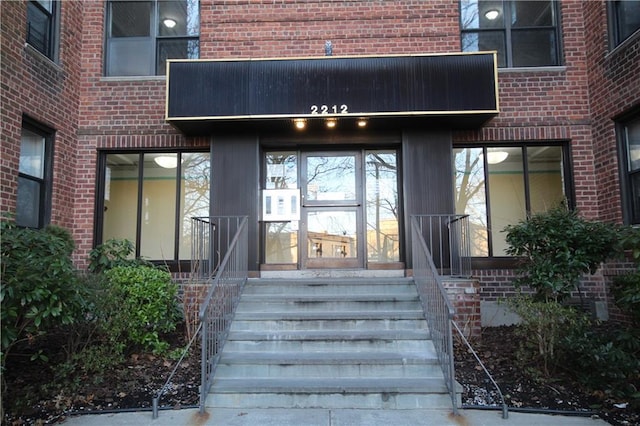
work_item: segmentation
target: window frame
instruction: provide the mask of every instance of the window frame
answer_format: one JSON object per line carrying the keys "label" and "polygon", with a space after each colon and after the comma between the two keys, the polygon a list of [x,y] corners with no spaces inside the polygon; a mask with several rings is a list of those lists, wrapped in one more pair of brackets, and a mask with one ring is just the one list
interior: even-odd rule
{"label": "window frame", "polygon": [[[640,34],[640,26],[625,37],[622,38],[620,24],[620,14],[622,13],[619,7],[622,2],[618,0],[607,2],[609,30],[610,49],[612,50],[622,44],[626,41]],[[640,10],[638,13],[640,16]]]}
{"label": "window frame", "polygon": [[[561,21],[559,3],[557,0],[550,0],[552,9],[552,15],[553,23],[549,26],[532,26],[512,27],[511,20],[503,18],[503,25],[499,27],[482,28],[464,29],[462,19],[462,0],[458,1],[459,11],[460,47],[464,53],[463,39],[465,34],[477,34],[495,32],[500,32],[503,34],[505,53],[505,66],[500,66],[500,60],[498,60],[498,68],[533,68],[563,66],[563,59]],[[513,65],[513,33],[528,31],[543,31],[553,31],[555,42],[555,64],[535,65]],[[503,0],[503,17],[511,16],[512,5],[519,0]]]}
{"label": "window frame", "polygon": [[[189,270],[191,259],[180,259],[180,219],[183,206],[180,202],[182,183],[180,177],[182,173],[181,156],[190,153],[208,153],[211,168],[212,151],[203,146],[202,148],[178,148],[169,150],[163,149],[106,149],[98,151],[95,210],[94,215],[94,237],[93,248],[104,243],[104,221],[107,159],[108,155],[127,154],[137,154],[141,165],[145,154],[177,154],[178,160],[175,174],[176,180],[175,194],[176,200],[174,215],[174,232],[173,251],[171,259],[148,259],[154,264],[167,266],[171,272],[178,272]],[[144,167],[138,167],[137,174],[135,233],[135,257],[140,257],[142,249],[141,245],[142,235],[142,209],[144,185]],[[212,186],[209,181],[209,214],[210,216]]]}
{"label": "window frame", "polygon": [[[38,0],[28,0],[26,7],[26,43],[34,49],[53,61],[57,61],[57,57],[59,42],[59,26],[60,6],[61,2],[57,0],[51,0],[51,11],[46,10]],[[48,27],[43,35],[45,39],[42,44],[42,48],[39,47],[39,43],[35,43],[36,39],[32,37],[30,15],[31,11],[41,14],[45,19]]]}
{"label": "window frame", "polygon": [[[492,210],[490,193],[489,172],[487,157],[487,150],[493,148],[518,148],[522,150],[523,164],[523,181],[526,215],[528,218],[532,213],[530,186],[528,148],[545,147],[560,147],[562,154],[562,167],[565,201],[569,209],[575,209],[575,189],[573,179],[573,167],[569,140],[547,140],[545,141],[506,141],[502,142],[496,141],[484,143],[454,143],[453,150],[460,149],[482,149],[483,163],[485,208],[486,207],[487,256],[472,256],[473,267],[497,267],[510,266],[511,262],[517,260],[513,257],[501,255],[494,255],[493,240],[493,231],[490,226]],[[452,166],[454,173],[456,172],[455,162]],[[454,193],[458,191],[458,187],[453,187]],[[462,212],[455,212],[459,214],[467,214]]]}
{"label": "window frame", "polygon": [[627,127],[629,123],[638,121],[640,124],[640,108],[637,108],[632,111],[622,116],[616,120],[616,132],[617,138],[619,166],[621,199],[621,203],[623,218],[623,223],[631,225],[640,225],[640,208],[635,212],[633,200],[633,191],[632,178],[636,176],[640,176],[640,167],[636,169],[631,170],[631,163],[629,153],[629,144]]}
{"label": "window frame", "polygon": [[[16,181],[23,179],[31,182],[35,182],[39,185],[40,191],[38,203],[38,225],[33,229],[40,229],[49,224],[51,219],[52,203],[53,161],[54,157],[53,153],[54,147],[55,132],[54,130],[24,116],[21,129],[29,131],[40,136],[44,139],[43,170],[43,177],[41,178],[18,171]],[[31,227],[20,223],[17,200],[18,196],[18,185],[16,188],[16,223],[20,226]],[[22,150],[22,135],[21,137],[21,148]]]}
{"label": "window frame", "polygon": [[[159,3],[164,0],[145,0],[144,3],[151,3],[149,36],[129,37],[112,37],[111,33],[112,11],[112,7],[113,3],[122,3],[136,0],[108,0],[105,4],[105,8],[104,67],[103,75],[107,77],[125,77],[164,76],[166,72],[166,67],[158,67],[158,60],[160,52],[160,46],[162,41],[172,40],[197,41],[198,45],[198,59],[200,56],[200,44],[199,46],[201,31],[200,26],[201,20],[200,11],[201,5],[199,0],[197,1],[198,13],[198,35],[160,35],[158,29],[160,16],[159,15]],[[116,40],[125,38],[134,39],[144,42],[147,37],[150,51],[150,57],[146,73],[142,74],[119,74],[110,72],[110,68],[112,53],[112,44]],[[189,59],[187,58],[169,58],[172,59]]]}

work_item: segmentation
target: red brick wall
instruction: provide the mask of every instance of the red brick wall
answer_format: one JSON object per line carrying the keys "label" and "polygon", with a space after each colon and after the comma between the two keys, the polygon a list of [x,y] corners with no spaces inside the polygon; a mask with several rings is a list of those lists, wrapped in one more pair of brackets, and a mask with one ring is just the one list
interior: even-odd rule
{"label": "red brick wall", "polygon": [[56,64],[26,44],[26,2],[4,1],[0,4],[1,28],[1,49],[0,80],[2,84],[0,92],[2,143],[2,153],[0,163],[0,175],[1,197],[0,212],[14,212],[15,208],[22,119],[24,115],[55,130],[51,222],[72,230],[74,222],[74,205],[76,181],[75,165],[76,157],[76,137],[78,118],[78,92],[81,70],[80,59],[83,2],[62,2],[60,14],[61,23],[59,60]]}

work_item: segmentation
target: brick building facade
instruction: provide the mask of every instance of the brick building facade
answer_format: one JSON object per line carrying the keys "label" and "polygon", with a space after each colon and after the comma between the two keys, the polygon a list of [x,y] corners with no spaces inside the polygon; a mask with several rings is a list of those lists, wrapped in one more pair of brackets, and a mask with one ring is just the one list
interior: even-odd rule
{"label": "brick building facade", "polygon": [[[141,183],[129,217],[115,201],[125,191],[116,183],[136,179],[125,170],[161,153],[179,157],[185,171],[193,155],[205,155],[206,170],[213,169],[207,202],[216,206],[247,185],[223,180],[236,169],[256,170],[248,174],[250,198],[235,202],[238,211],[204,207],[207,214],[248,214],[254,223],[255,252],[250,269],[258,274],[272,263],[298,269],[313,265],[310,245],[282,260],[269,261],[270,229],[260,219],[260,190],[268,189],[276,153],[291,152],[300,166],[316,154],[334,150],[336,143],[345,144],[364,165],[369,156],[391,155],[400,200],[393,210],[406,210],[406,222],[420,179],[434,175],[410,170],[415,152],[428,155],[430,138],[439,139],[436,129],[445,129],[442,147],[449,147],[443,159],[425,163],[425,168],[469,157],[478,160],[493,150],[508,149],[512,157],[527,159],[517,173],[524,181],[525,201],[514,190],[513,199],[523,207],[520,217],[506,214],[506,219],[518,219],[559,199],[557,194],[545,198],[543,187],[551,183],[584,217],[620,223],[639,223],[637,162],[631,148],[639,149],[638,134],[640,111],[640,39],[638,2],[572,1],[538,2],[548,8],[533,11],[509,2],[437,0],[377,1],[208,1],[182,0],[182,15],[197,20],[171,40],[187,49],[174,49],[188,59],[250,61],[268,58],[291,59],[322,57],[375,58],[457,54],[496,49],[499,112],[480,124],[458,126],[454,123],[416,119],[398,124],[364,113],[372,124],[369,134],[338,129],[338,134],[317,128],[302,136],[285,127],[291,119],[274,119],[276,129],[261,125],[244,137],[255,121],[248,117],[209,131],[185,132],[167,121],[167,81],[162,60],[168,30],[161,25],[162,11],[157,2],[147,2],[152,12],[149,36],[134,35],[136,10],[123,12],[123,2],[91,1],[77,2],[4,1],[0,4],[2,25],[1,99],[2,105],[1,213],[20,213],[19,178],[30,180],[19,167],[25,131],[44,137],[44,166],[38,203],[36,227],[52,222],[70,229],[75,240],[77,266],[85,267],[88,251],[111,236],[126,236],[138,242],[140,255],[170,264],[176,275],[185,269],[188,258],[179,240],[187,234],[178,223],[184,220],[180,207],[162,205],[145,213],[145,200],[154,198]],[[480,244],[473,261],[473,275],[479,278],[482,300],[492,301],[512,292],[513,263],[500,252],[499,228],[505,224],[496,218],[501,205],[488,186],[490,173],[513,173],[484,162],[483,209],[478,223]],[[159,254],[151,246],[165,246],[152,238],[154,213],[170,208],[171,247]],[[409,269],[402,219],[389,243],[399,245],[385,254],[388,265]],[[607,301],[606,281],[618,268],[613,265],[587,280],[587,296]],[[543,183],[529,179],[534,173],[534,153],[554,162],[556,176]],[[361,242],[355,266],[370,269],[383,255]],[[483,21],[484,6],[500,3],[499,14],[511,7],[512,22],[499,16],[501,26]],[[150,72],[129,72],[127,67],[143,64],[141,45],[126,45],[136,39],[152,48]],[[449,207],[416,213],[471,213],[454,203],[460,194],[445,187]],[[519,43],[518,13],[533,31],[545,32],[548,36]],[[507,41],[494,49],[482,40],[490,29],[500,32]],[[106,216],[113,214],[120,218],[137,217],[137,224],[115,226]],[[304,235],[296,228],[288,231],[287,238],[313,239],[309,223]],[[378,221],[377,231],[362,226],[359,237],[366,241],[384,225]],[[447,183],[457,185],[452,165],[434,174],[449,174]],[[44,15],[50,38],[37,35]],[[536,11],[543,23],[526,17]],[[522,54],[525,49],[537,50],[530,57]],[[402,181],[412,174],[413,187]],[[368,212],[358,211],[353,216],[362,219]],[[550,45],[535,46],[538,39]],[[169,179],[158,173],[155,180]],[[493,181],[496,189],[504,183]]]}

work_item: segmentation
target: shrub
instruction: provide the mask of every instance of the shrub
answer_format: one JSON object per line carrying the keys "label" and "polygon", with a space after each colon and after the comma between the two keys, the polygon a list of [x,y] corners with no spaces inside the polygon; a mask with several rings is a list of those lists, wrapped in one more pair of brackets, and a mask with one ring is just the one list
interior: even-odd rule
{"label": "shrub", "polygon": [[571,308],[554,301],[541,302],[527,296],[519,296],[508,300],[507,304],[513,311],[519,315],[522,321],[517,330],[518,335],[523,338],[523,345],[520,349],[520,356],[524,362],[529,364],[536,370],[541,370],[544,376],[549,377],[558,365],[560,360],[559,353],[560,341],[574,328],[581,328],[586,321],[584,315]]}
{"label": "shrub", "polygon": [[52,225],[40,230],[17,227],[13,222],[3,221],[0,223],[1,233],[1,272],[0,299],[2,304],[1,315],[1,324],[3,361],[9,351],[17,342],[44,334],[53,327],[72,324],[82,312],[83,297],[82,288],[77,285],[77,278],[71,257],[74,246],[70,233],[62,228]]}
{"label": "shrub", "polygon": [[168,348],[168,343],[161,340],[159,334],[174,331],[180,318],[177,299],[177,285],[171,281],[170,273],[153,267],[143,266],[117,266],[105,272],[109,287],[102,300],[99,310],[103,312],[104,329],[112,343],[120,345],[122,350],[129,344],[139,345],[156,353],[161,353]]}
{"label": "shrub", "polygon": [[135,247],[133,243],[126,239],[109,239],[104,243],[91,250],[89,254],[89,264],[88,268],[90,272],[99,273],[113,268],[119,266],[137,266],[141,265],[152,266],[151,263],[141,258],[133,258]]}
{"label": "shrub", "polygon": [[578,216],[577,212],[571,211],[564,207],[559,207],[533,216],[526,220],[506,227],[506,240],[509,245],[507,251],[509,255],[522,257],[519,277],[513,282],[517,287],[528,286],[536,291],[536,299],[546,301],[564,301],[578,285],[582,275],[586,273],[595,273],[600,264],[608,258],[618,256],[621,249],[619,239],[618,229],[615,225],[588,221]]}
{"label": "shrub", "polygon": [[631,401],[633,406],[640,408],[640,336],[637,330],[624,328],[598,327],[594,324],[586,324],[582,327],[576,327],[560,342],[565,354],[565,366],[576,378],[593,391],[603,391],[615,398],[623,398]]}

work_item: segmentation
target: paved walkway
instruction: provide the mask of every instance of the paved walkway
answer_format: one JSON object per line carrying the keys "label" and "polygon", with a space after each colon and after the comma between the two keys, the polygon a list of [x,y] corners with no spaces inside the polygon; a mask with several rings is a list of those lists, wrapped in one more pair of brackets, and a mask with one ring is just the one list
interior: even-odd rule
{"label": "paved walkway", "polygon": [[67,426],[106,426],[110,425],[127,426],[203,426],[207,425],[218,426],[400,426],[415,426],[419,425],[438,426],[528,426],[542,425],[547,426],[601,426],[609,424],[601,419],[570,416],[558,416],[542,414],[530,414],[510,412],[508,420],[502,419],[501,411],[473,410],[462,410],[458,418],[443,410],[370,410],[348,409],[258,409],[239,410],[235,409],[218,409],[214,412],[200,416],[197,409],[160,411],[157,419],[152,419],[152,412],[144,412],[74,416],[67,419],[63,424]]}

